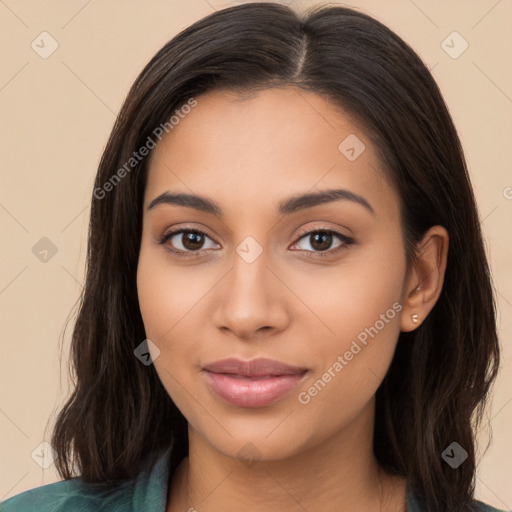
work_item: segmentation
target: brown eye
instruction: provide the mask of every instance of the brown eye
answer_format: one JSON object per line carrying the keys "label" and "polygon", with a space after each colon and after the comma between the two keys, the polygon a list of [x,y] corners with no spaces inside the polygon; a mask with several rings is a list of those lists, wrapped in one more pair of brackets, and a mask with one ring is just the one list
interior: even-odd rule
{"label": "brown eye", "polygon": [[[343,250],[347,249],[348,246],[354,243],[354,240],[336,231],[328,229],[317,230],[301,233],[301,236],[294,246],[301,244],[306,245],[306,247],[302,247],[302,250],[311,253],[311,257],[317,257],[332,256]],[[332,249],[332,245],[337,238],[340,242]],[[311,249],[307,249],[308,244]],[[307,245],[303,243],[307,241]]]}
{"label": "brown eye", "polygon": [[[186,254],[196,252],[198,256],[202,249],[208,249],[215,248],[215,244],[207,234],[197,229],[181,229],[166,234],[160,241],[160,244],[164,245],[168,251],[181,256],[196,256],[196,254]],[[208,247],[208,241],[210,241],[210,246]]]}

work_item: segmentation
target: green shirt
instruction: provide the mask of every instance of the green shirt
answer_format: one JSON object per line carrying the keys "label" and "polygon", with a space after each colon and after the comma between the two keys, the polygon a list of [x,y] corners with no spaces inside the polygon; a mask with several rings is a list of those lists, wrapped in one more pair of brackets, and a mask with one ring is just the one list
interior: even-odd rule
{"label": "green shirt", "polygon": [[[147,468],[141,472],[135,480],[125,482],[109,491],[102,490],[83,483],[80,477],[45,485],[23,492],[0,503],[0,512],[165,512],[167,500],[168,466],[168,451],[161,455],[152,469]],[[412,494],[408,493],[408,505],[407,512],[423,512],[418,506]],[[476,502],[480,505],[479,512],[501,512],[480,502]]]}

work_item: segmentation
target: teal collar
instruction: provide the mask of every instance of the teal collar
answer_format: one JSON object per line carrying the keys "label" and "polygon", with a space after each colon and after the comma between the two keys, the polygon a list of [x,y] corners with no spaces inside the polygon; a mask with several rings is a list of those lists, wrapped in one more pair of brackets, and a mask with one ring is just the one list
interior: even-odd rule
{"label": "teal collar", "polygon": [[421,509],[419,504],[417,500],[414,495],[413,491],[409,484],[407,484],[406,490],[407,512],[421,512],[422,509]]}

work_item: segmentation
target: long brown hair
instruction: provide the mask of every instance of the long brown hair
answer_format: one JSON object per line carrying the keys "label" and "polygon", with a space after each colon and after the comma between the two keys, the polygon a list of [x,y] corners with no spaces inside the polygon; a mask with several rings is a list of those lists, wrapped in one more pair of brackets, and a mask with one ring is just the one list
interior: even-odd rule
{"label": "long brown hair", "polygon": [[[401,199],[404,244],[409,262],[414,256],[414,245],[431,225],[443,225],[451,236],[444,287],[435,308],[416,331],[400,334],[392,364],[377,393],[374,451],[380,464],[389,471],[406,477],[423,506],[435,512],[470,510],[476,472],[475,437],[487,396],[499,365],[499,348],[495,320],[495,303],[477,210],[459,138],[441,94],[431,74],[415,52],[391,30],[366,14],[339,6],[316,6],[301,16],[288,7],[270,3],[250,3],[217,11],[182,31],[157,52],[133,84],[117,118],[100,163],[92,197],[85,284],[74,329],[71,350],[75,388],[57,418],[51,441],[59,456],[55,465],[64,480],[78,474],[85,482],[111,484],[136,477],[148,457],[151,462],[162,450],[169,449],[171,472],[188,452],[187,423],[161,384],[153,365],[145,366],[134,356],[134,350],[145,338],[136,287],[136,272],[142,232],[142,206],[148,159],[130,160],[181,105],[209,90],[222,88],[241,92],[290,84],[325,96],[362,124],[378,151],[382,164]],[[441,453],[454,440],[468,452],[468,459],[455,470],[442,460]]]}

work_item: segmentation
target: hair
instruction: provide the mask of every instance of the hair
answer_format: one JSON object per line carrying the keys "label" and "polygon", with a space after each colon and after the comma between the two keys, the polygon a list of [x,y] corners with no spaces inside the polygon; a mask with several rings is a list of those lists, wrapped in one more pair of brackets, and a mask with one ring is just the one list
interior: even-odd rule
{"label": "hair", "polygon": [[[415,246],[430,226],[443,225],[449,233],[450,245],[443,289],[433,310],[415,331],[400,334],[392,364],[377,392],[373,450],[380,465],[391,473],[405,476],[420,503],[435,512],[472,510],[476,468],[476,435],[499,364],[495,300],[475,201],[460,140],[436,82],[416,52],[384,24],[359,11],[335,5],[316,6],[299,15],[287,6],[270,3],[249,3],[217,11],[183,30],[156,53],[134,82],[119,113],[99,165],[92,198],[87,251],[86,278],[71,341],[73,391],[60,411],[50,440],[59,455],[55,465],[62,479],[73,478],[75,469],[85,482],[111,485],[138,476],[148,456],[152,464],[158,452],[169,450],[171,472],[188,453],[187,421],[166,392],[153,365],[145,366],[134,356],[134,349],[146,338],[137,295],[136,276],[142,229],[142,209],[149,158],[142,159],[105,194],[96,194],[181,104],[208,91],[221,89],[241,93],[292,85],[324,96],[358,122],[377,149],[383,169],[400,196],[404,244],[408,265],[417,256]],[[441,453],[454,440],[467,451],[468,458],[456,471],[442,460]]]}

